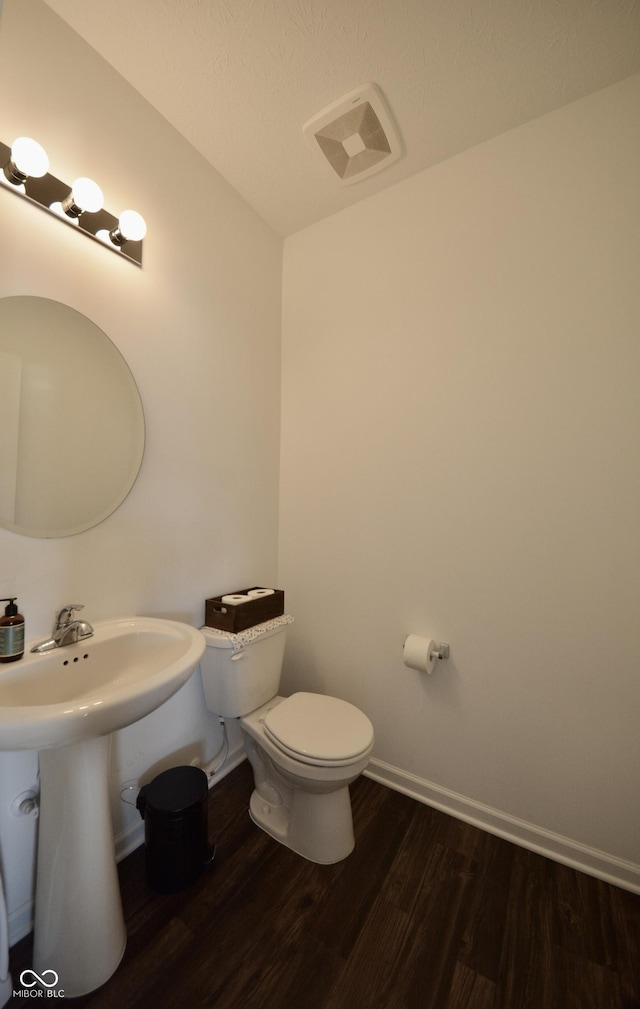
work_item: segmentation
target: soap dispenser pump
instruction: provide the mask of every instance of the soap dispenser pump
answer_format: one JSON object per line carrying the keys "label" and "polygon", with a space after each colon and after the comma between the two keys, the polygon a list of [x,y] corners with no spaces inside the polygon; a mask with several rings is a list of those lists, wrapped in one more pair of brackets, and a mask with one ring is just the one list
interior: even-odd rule
{"label": "soap dispenser pump", "polygon": [[7,602],[4,617],[0,618],[0,664],[19,660],[24,654],[25,620],[19,612],[15,602],[16,596],[1,600]]}

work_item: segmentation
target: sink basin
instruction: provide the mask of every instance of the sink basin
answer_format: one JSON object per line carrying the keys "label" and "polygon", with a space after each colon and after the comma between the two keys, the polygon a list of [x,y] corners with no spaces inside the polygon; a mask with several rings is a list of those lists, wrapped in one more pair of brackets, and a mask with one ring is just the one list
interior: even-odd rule
{"label": "sink basin", "polygon": [[111,734],[151,713],[179,690],[197,666],[206,646],[202,633],[189,625],[165,619],[133,617],[95,623],[93,637],[41,654],[26,651],[23,659],[0,668],[0,750],[38,749],[39,753],[40,805],[35,903],[33,968],[36,976],[55,975],[60,989],[68,997],[81,996],[103,985],[118,967],[127,942],[114,851],[109,774]]}
{"label": "sink basin", "polygon": [[0,750],[43,749],[65,745],[105,735],[129,725],[155,710],[186,682],[203,654],[205,643],[201,631],[182,623],[157,618],[133,617],[94,623],[94,637],[40,655],[27,650],[34,642],[29,642],[23,659],[0,668]]}

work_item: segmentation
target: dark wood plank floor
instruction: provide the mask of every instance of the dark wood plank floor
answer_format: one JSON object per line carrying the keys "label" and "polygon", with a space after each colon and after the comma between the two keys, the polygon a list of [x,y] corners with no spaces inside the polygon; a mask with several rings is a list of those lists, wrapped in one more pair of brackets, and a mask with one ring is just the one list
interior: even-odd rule
{"label": "dark wood plank floor", "polygon": [[[492,836],[362,777],[351,787],[357,848],[346,861],[326,868],[307,862],[278,844],[251,823],[247,810],[253,780],[246,761],[218,784],[209,796],[210,837],[218,846],[215,864],[188,890],[170,897],[153,894],[144,883],[144,852],[141,847],[119,865],[128,936],[127,951],[117,972],[102,989],[72,1002],[74,1006],[96,1009],[197,1009],[204,1006],[219,1009],[640,1009],[640,897],[598,881]],[[12,949],[11,964],[14,981],[30,962],[31,940],[28,936]],[[11,1005],[22,1005],[26,1000],[14,997]]]}

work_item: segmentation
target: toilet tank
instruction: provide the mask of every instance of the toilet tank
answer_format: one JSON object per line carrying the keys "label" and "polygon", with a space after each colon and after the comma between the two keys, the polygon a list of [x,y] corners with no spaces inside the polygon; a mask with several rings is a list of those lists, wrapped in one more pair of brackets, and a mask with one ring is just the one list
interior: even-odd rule
{"label": "toilet tank", "polygon": [[200,663],[201,674],[207,708],[213,712],[226,717],[239,717],[249,713],[277,695],[280,681],[284,653],[287,625],[283,617],[276,626],[261,630],[261,625],[239,634],[229,634],[206,627],[201,628],[206,641],[206,647]]}

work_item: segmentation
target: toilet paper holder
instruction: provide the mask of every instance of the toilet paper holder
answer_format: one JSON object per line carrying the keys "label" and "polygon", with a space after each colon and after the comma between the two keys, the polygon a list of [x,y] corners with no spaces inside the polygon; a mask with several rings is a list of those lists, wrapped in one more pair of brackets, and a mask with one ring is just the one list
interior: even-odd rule
{"label": "toilet paper holder", "polygon": [[450,653],[450,647],[448,643],[438,643],[430,650],[429,657],[430,659],[445,660],[449,659]]}

